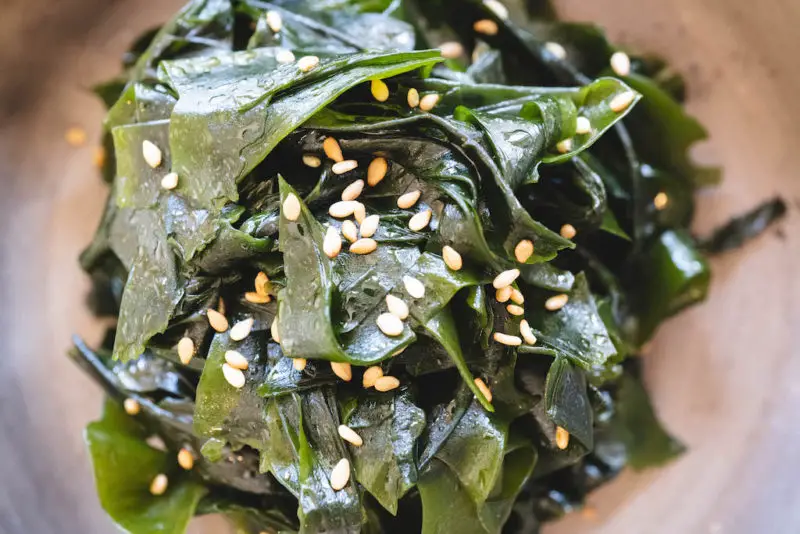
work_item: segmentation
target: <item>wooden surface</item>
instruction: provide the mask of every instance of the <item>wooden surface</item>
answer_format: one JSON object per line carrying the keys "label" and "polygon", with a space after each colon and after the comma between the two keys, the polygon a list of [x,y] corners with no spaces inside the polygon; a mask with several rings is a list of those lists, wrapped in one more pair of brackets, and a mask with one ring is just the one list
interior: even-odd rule
{"label": "wooden surface", "polygon": [[[800,73],[791,54],[800,51],[800,4],[793,0],[560,0],[559,7],[568,18],[599,21],[623,42],[641,49],[664,53],[689,79],[690,107],[711,130],[712,140],[697,151],[700,160],[724,164],[727,179],[719,189],[701,194],[697,230],[706,230],[774,193],[782,193],[792,205],[789,221],[757,242],[713,261],[714,279],[709,302],[671,321],[660,332],[645,370],[659,412],[669,428],[689,445],[689,454],[665,469],[626,474],[591,498],[597,518],[573,517],[546,529],[547,534],[751,534],[797,534],[800,528],[800,429],[800,354],[795,341],[800,322],[798,215],[800,151]],[[164,19],[181,0],[89,0],[66,2],[7,0],[0,5],[0,296],[5,311],[0,317],[0,534],[103,534],[115,531],[98,506],[80,432],[99,412],[101,392],[64,357],[74,331],[96,342],[101,329],[82,307],[87,285],[75,259],[94,231],[105,192],[92,165],[92,142],[98,139],[102,108],[86,88],[116,73],[118,56],[138,31]],[[75,149],[64,143],[64,130],[73,125],[87,129],[91,145]],[[193,532],[223,532],[218,521],[194,525]]]}

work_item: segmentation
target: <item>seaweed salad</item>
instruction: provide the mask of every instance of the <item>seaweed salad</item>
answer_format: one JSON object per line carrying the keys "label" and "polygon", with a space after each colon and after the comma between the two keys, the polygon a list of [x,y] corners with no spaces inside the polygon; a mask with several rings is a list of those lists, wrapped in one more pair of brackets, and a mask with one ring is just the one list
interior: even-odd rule
{"label": "seaweed salad", "polygon": [[690,234],[695,189],[717,182],[719,169],[696,166],[686,152],[707,133],[683,108],[684,81],[661,60],[618,50],[595,26],[557,21],[546,3],[487,0],[193,0],[162,27],[142,36],[124,57],[124,74],[96,89],[107,104],[104,175],[111,191],[97,234],[80,261],[94,283],[89,302],[97,314],[117,321],[96,350],[77,339],[71,355],[107,392],[103,415],[84,432],[101,504],[120,529],[133,534],[183,533],[194,515],[225,514],[239,533],[329,533],[518,534],[538,532],[543,523],[581,507],[586,495],[628,466],[638,469],[659,465],[679,455],[683,446],[660,426],[640,380],[640,352],[663,320],[706,297],[711,272],[705,255],[735,247],[765,228],[786,209],[780,199],[768,202],[703,241]]}

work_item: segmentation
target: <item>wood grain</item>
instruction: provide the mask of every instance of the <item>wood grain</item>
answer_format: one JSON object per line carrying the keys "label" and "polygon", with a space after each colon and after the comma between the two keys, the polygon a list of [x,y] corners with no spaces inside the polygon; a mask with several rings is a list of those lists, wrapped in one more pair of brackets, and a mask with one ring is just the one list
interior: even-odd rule
{"label": "wood grain", "polygon": [[[100,393],[64,356],[74,332],[97,342],[101,329],[81,305],[88,286],[75,258],[94,232],[105,192],[92,165],[92,147],[72,148],[63,141],[64,131],[73,124],[86,129],[92,142],[98,139],[102,108],[86,88],[116,73],[118,56],[138,31],[161,21],[180,4],[180,0],[51,2],[43,0],[6,0],[0,21],[0,299],[6,310],[0,320],[0,534],[110,533],[115,531],[98,506],[81,437],[82,427],[99,413]],[[795,423],[800,407],[800,356],[793,333],[800,326],[799,221],[793,208],[780,237],[775,231],[744,249],[714,260],[714,280],[709,302],[669,322],[660,332],[645,370],[658,409],[669,427],[689,445],[689,454],[665,469],[627,474],[590,498],[598,516],[591,521],[575,516],[547,528],[547,534],[800,533],[800,434]],[[594,20],[610,28],[612,35],[637,48],[664,53],[689,79],[690,107],[710,129],[713,139],[698,151],[699,160],[724,164],[727,179],[720,188],[701,195],[696,229],[704,231],[777,192],[795,206],[799,199],[800,73],[791,54],[800,49],[800,4],[791,0],[764,0],[757,5],[745,0],[562,0],[556,4],[569,19]],[[193,532],[223,532],[219,522],[194,524]]]}

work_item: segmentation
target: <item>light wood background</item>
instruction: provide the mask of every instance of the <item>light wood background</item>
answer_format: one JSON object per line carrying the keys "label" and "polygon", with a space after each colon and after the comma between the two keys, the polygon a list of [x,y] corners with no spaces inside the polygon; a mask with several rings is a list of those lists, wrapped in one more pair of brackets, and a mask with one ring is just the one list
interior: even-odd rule
{"label": "light wood background", "polygon": [[[660,332],[645,370],[658,410],[669,428],[689,445],[689,454],[665,469],[626,474],[591,498],[596,518],[572,517],[546,529],[547,534],[748,534],[752,533],[793,534],[800,532],[800,349],[800,307],[798,218],[800,150],[800,71],[796,55],[800,50],[800,3],[792,0],[563,0],[556,3],[567,18],[597,21],[607,26],[616,38],[637,48],[664,53],[689,79],[690,108],[709,128],[713,138],[696,152],[701,161],[723,163],[727,179],[719,189],[702,193],[696,228],[702,232],[778,192],[792,205],[788,221],[745,249],[713,260],[714,280],[709,302],[669,322]],[[82,306],[88,284],[77,266],[76,256],[93,234],[105,193],[92,164],[92,143],[98,139],[102,109],[87,88],[117,73],[119,55],[139,31],[165,19],[182,0],[87,0],[67,2],[40,0],[1,0],[0,5],[0,304],[0,534],[103,534],[115,531],[98,506],[81,435],[84,425],[99,413],[100,391],[64,357],[74,331],[96,342],[102,330]],[[81,149],[68,146],[62,137],[69,126],[86,128],[91,143]],[[194,524],[193,532],[224,532],[214,519]]]}

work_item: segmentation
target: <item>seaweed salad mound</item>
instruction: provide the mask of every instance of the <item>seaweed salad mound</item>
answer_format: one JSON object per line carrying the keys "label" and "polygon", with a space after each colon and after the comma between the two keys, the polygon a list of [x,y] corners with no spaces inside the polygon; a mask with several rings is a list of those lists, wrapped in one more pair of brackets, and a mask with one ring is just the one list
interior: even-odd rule
{"label": "seaweed salad mound", "polygon": [[108,393],[103,415],[85,433],[101,505],[122,530],[134,534],[183,533],[193,515],[225,514],[240,533],[536,533],[542,523],[581,507],[586,495],[628,466],[639,469],[669,461],[683,449],[658,423],[639,378],[639,352],[663,320],[704,298],[710,281],[705,254],[737,246],[784,212],[780,200],[771,201],[703,242],[690,235],[694,190],[718,180],[718,169],[694,166],[686,152],[706,131],[683,111],[684,85],[662,60],[620,52],[595,26],[558,22],[549,7],[491,0],[193,0],[162,27],[141,37],[125,57],[125,74],[96,89],[107,104],[104,175],[111,191],[98,232],[80,260],[94,282],[90,302],[97,314],[118,319],[97,351],[78,339],[71,355]]}

